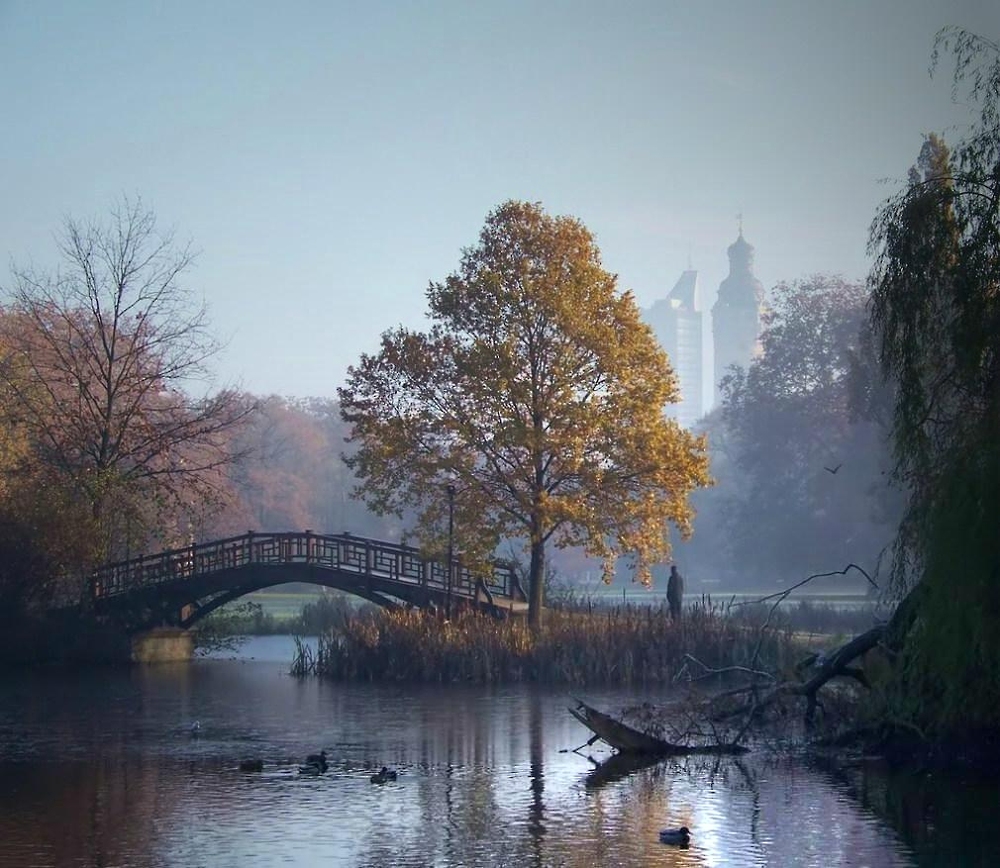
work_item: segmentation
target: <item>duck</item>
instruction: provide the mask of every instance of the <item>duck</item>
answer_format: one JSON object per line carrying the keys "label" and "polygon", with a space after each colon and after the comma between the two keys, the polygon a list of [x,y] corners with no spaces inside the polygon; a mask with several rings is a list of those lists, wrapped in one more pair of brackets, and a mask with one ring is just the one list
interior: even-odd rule
{"label": "duck", "polygon": [[306,762],[308,764],[327,765],[327,754],[324,748],[319,753],[307,755]]}
{"label": "duck", "polygon": [[299,772],[305,774],[319,774],[324,773],[328,770],[327,755],[326,750],[322,750],[317,754],[311,754],[307,756],[305,764],[299,766]]}
{"label": "duck", "polygon": [[377,774],[371,776],[370,781],[374,784],[383,784],[389,781],[395,781],[397,778],[397,772],[394,770],[389,770],[387,767],[383,766]]}
{"label": "duck", "polygon": [[690,831],[685,825],[675,829],[670,828],[661,830],[659,834],[659,839],[661,843],[683,846],[687,846],[690,842]]}
{"label": "duck", "polygon": [[240,771],[251,772],[259,772],[263,770],[263,761],[260,759],[245,759],[240,761],[239,765]]}
{"label": "duck", "polygon": [[189,730],[191,737],[198,737],[200,734],[201,725],[199,720],[195,720],[190,726]]}

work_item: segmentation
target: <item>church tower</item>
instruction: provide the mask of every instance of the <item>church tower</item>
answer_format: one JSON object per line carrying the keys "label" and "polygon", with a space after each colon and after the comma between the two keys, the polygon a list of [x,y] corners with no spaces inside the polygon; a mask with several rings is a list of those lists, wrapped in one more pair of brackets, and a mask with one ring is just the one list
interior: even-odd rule
{"label": "church tower", "polygon": [[754,247],[744,240],[741,224],[738,238],[728,249],[730,267],[729,274],[720,284],[717,300],[712,309],[712,320],[714,351],[714,402],[717,406],[721,400],[719,383],[733,364],[746,369],[758,353],[764,292],[760,282],[753,274]]}

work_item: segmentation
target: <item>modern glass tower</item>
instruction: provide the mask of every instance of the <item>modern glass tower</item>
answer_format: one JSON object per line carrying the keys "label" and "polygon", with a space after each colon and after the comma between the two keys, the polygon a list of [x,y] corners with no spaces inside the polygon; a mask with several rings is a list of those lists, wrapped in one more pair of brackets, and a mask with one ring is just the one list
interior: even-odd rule
{"label": "modern glass tower", "polygon": [[679,380],[681,401],[667,406],[664,411],[685,427],[690,429],[703,414],[702,313],[700,309],[700,294],[697,270],[685,270],[666,298],[661,299],[645,312],[645,318],[667,354],[673,369]]}

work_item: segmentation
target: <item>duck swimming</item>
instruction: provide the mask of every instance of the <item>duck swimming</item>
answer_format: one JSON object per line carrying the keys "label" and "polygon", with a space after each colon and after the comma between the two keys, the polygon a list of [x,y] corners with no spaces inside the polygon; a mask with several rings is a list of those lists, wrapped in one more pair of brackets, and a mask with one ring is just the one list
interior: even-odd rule
{"label": "duck swimming", "polygon": [[690,831],[686,826],[682,826],[676,829],[665,829],[659,832],[659,839],[661,843],[683,846],[687,846],[690,842]]}
{"label": "duck swimming", "polygon": [[298,766],[299,773],[306,774],[316,775],[324,773],[328,770],[327,755],[325,750],[321,750],[319,754],[311,754],[307,756],[305,764]]}
{"label": "duck swimming", "polygon": [[389,770],[387,767],[383,766],[377,774],[371,776],[370,781],[374,784],[383,784],[389,781],[395,781],[397,778],[397,772],[394,770]]}

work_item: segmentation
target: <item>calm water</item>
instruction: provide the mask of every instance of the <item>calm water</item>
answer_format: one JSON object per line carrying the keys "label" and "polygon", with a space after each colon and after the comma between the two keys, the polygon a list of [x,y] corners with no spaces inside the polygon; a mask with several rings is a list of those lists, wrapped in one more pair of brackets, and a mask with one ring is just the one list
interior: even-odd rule
{"label": "calm water", "polygon": [[[659,764],[616,780],[576,754],[559,752],[583,743],[590,734],[565,712],[571,697],[556,690],[351,686],[290,678],[286,673],[292,645],[284,636],[250,641],[242,651],[253,660],[200,660],[184,665],[82,673],[20,673],[0,677],[0,866],[142,866],[433,866],[944,865],[994,864],[1000,806],[996,787],[945,787],[927,779],[889,779],[864,771],[830,771],[796,760],[690,761]],[[320,777],[301,776],[292,762],[322,748],[330,754],[330,772]],[[683,823],[692,829],[692,845],[685,851],[658,844],[658,829]],[[647,696],[587,691],[592,703],[613,710]],[[380,787],[369,783],[373,765],[398,768],[398,780]],[[969,806],[941,808],[942,790],[961,791]],[[243,758],[263,759],[263,773],[240,772]],[[194,720],[201,722],[198,738],[188,732]]]}

